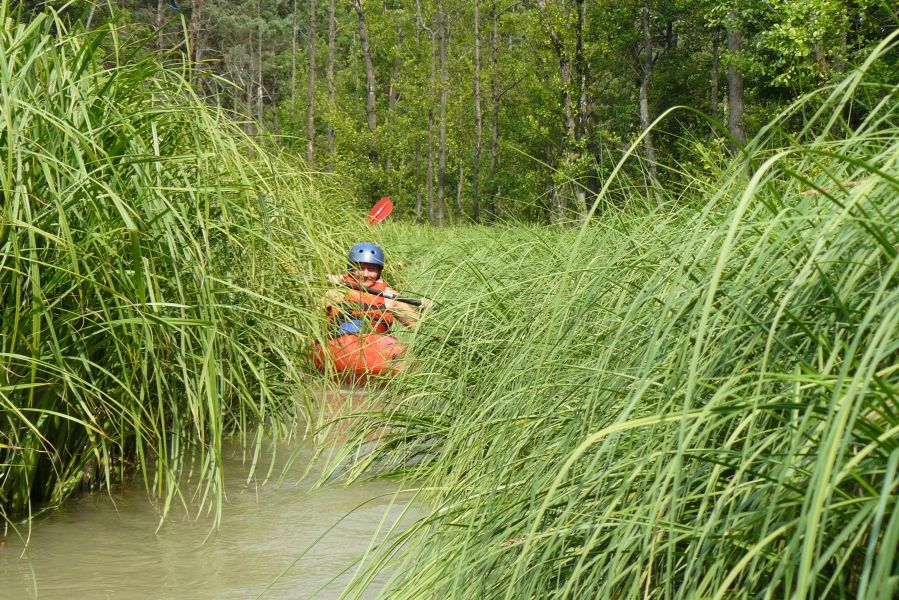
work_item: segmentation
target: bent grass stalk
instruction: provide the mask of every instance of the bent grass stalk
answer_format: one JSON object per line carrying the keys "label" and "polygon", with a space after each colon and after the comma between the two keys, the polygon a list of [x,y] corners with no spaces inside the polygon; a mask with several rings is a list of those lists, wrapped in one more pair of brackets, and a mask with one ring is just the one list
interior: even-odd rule
{"label": "bent grass stalk", "polygon": [[[393,570],[390,597],[814,598],[841,597],[890,598],[897,592],[899,409],[899,262],[895,248],[899,240],[899,130],[895,84],[866,81],[867,67],[895,52],[895,34],[843,82],[800,100],[747,146],[752,172],[738,164],[719,178],[692,178],[690,188],[705,198],[653,208],[636,198],[625,211],[610,206],[576,232],[522,225],[438,230],[399,224],[386,226],[393,248],[407,256],[406,287],[438,302],[411,343],[419,368],[392,383],[373,404],[370,419],[353,421],[352,444],[337,459],[356,459],[344,472],[351,480],[370,471],[416,479],[432,509],[373,568]],[[797,135],[785,130],[793,110],[813,115]],[[377,446],[364,445],[373,431],[388,430]],[[370,572],[346,591],[358,596]],[[843,119],[850,109],[857,124]]]}
{"label": "bent grass stalk", "polygon": [[[136,469],[166,515],[176,503],[220,518],[222,498],[221,448],[232,432],[245,447],[262,442],[263,433],[290,435],[309,408],[306,371],[310,335],[322,326],[311,300],[324,265],[338,261],[332,250],[344,245],[349,229],[343,201],[329,202],[335,195],[243,134],[237,124],[196,97],[180,66],[119,47],[114,23],[89,32],[71,30],[50,12],[23,24],[6,19],[0,37],[0,439],[0,517],[14,520],[57,505],[77,490],[108,487]],[[8,0],[2,0],[0,15],[11,15]]]}

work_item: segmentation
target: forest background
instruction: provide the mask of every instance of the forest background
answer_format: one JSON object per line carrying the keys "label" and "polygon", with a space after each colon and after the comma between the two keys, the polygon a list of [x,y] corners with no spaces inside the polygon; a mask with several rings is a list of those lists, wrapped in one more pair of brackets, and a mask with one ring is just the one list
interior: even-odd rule
{"label": "forest background", "polygon": [[[366,233],[391,251],[388,279],[405,292],[435,300],[409,347],[419,367],[393,380],[366,419],[355,419],[324,476],[353,456],[349,479],[377,471],[415,482],[434,511],[387,544],[371,565],[398,574],[399,597],[419,598],[443,589],[458,597],[685,597],[894,598],[897,585],[899,434],[899,290],[896,14],[888,2],[611,3],[597,0],[354,2],[246,1],[51,3],[0,1],[0,156],[0,418],[0,516],[10,534],[28,539],[22,520],[52,509],[72,495],[140,477],[163,518],[176,508],[223,517],[225,441],[234,440],[257,460],[267,437],[289,438],[323,412],[309,380],[311,343],[326,339],[320,299],[327,273],[346,263],[340,250]],[[383,193],[395,198],[400,218],[370,231],[359,217]],[[391,437],[362,453],[375,431]],[[364,586],[375,577],[362,569],[355,585]]]}
{"label": "forest background", "polygon": [[[896,10],[881,0],[628,0],[119,0],[93,3],[25,2],[28,11],[51,5],[73,22],[80,18],[88,29],[112,18],[123,25],[121,34],[135,46],[166,53],[189,68],[197,90],[208,102],[228,110],[245,128],[290,154],[303,157],[311,170],[339,175],[339,183],[364,206],[384,194],[393,196],[400,214],[436,224],[506,219],[559,223],[585,216],[589,201],[630,146],[638,140],[639,151],[604,199],[621,204],[629,196],[624,187],[645,185],[650,198],[656,185],[684,184],[736,149],[800,95],[840,78],[897,26]],[[683,107],[651,125],[673,107]]]}

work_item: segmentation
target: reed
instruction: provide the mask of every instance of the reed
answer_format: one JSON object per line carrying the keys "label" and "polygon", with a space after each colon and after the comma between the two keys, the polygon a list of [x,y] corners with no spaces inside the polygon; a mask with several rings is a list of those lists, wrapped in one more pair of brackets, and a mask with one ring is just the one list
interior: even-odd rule
{"label": "reed", "polygon": [[291,432],[307,408],[301,374],[308,364],[309,334],[321,320],[309,303],[309,288],[347,236],[346,228],[323,223],[347,223],[344,200],[310,179],[300,167],[273,155],[242,133],[239,123],[204,104],[193,92],[190,70],[173,57],[142,56],[139,49],[120,47],[114,24],[89,32],[72,29],[50,12],[19,23],[7,0],[0,2],[0,357],[0,517],[14,520],[57,505],[76,490],[106,487],[137,470],[165,516],[175,503],[219,515],[222,499],[221,447],[225,436],[236,433],[249,449],[265,435]]}
{"label": "reed", "polygon": [[[872,65],[895,64],[895,34],[843,82],[804,98],[768,126],[749,146],[746,157],[717,176],[695,176],[687,196],[670,189],[661,208],[634,197],[625,211],[607,206],[602,215],[573,231],[520,226],[437,230],[401,225],[391,228],[391,247],[407,256],[405,285],[439,303],[412,344],[419,368],[386,388],[367,421],[354,421],[356,443],[334,456],[334,462],[351,460],[350,479],[374,472],[407,478],[431,508],[430,513],[371,557],[345,595],[355,598],[378,570],[394,572],[387,595],[398,598],[894,598],[899,588],[899,387],[899,121],[896,81],[871,81]],[[391,432],[376,446],[363,446],[370,432],[388,426]],[[804,114],[807,125],[797,135],[781,125]]]}

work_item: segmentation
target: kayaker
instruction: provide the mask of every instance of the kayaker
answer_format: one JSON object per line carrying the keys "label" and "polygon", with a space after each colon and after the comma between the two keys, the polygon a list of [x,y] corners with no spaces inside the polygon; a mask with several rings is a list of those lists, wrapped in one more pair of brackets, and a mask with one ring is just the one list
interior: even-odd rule
{"label": "kayaker", "polygon": [[[375,333],[387,333],[391,324],[396,321],[410,328],[414,327],[420,318],[419,312],[409,304],[362,291],[350,289],[336,289],[329,291],[326,298],[327,302],[329,319],[335,322],[350,316],[352,320],[366,320]],[[380,292],[388,292],[394,295],[399,295],[398,291],[391,289],[381,277],[385,262],[385,252],[375,243],[363,242],[354,245],[349,251],[348,260],[349,272],[341,276],[327,275],[328,280],[339,285],[345,283],[364,286]],[[422,308],[426,308],[430,303],[426,300],[422,300]]]}
{"label": "kayaker", "polygon": [[[363,242],[354,245],[348,254],[349,272],[343,275],[327,275],[328,281],[345,287],[328,291],[325,298],[329,327],[328,353],[336,371],[345,375],[392,374],[404,368],[401,359],[406,347],[388,333],[394,321],[413,329],[420,317],[419,312],[408,304],[389,298],[344,286],[344,284],[363,286],[379,292],[387,292],[398,295],[381,277],[385,262],[384,251],[374,243]],[[316,363],[322,365],[323,354],[319,351]],[[431,302],[424,300],[421,308],[429,306]]]}

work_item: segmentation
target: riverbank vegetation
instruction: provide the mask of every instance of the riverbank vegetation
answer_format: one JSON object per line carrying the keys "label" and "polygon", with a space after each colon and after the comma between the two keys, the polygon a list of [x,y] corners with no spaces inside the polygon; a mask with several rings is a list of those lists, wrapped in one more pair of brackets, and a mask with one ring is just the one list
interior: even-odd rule
{"label": "riverbank vegetation", "polygon": [[[718,173],[695,173],[687,191],[669,189],[661,207],[643,199],[641,210],[604,209],[601,217],[572,231],[523,226],[422,231],[402,225],[391,230],[391,247],[402,247],[415,273],[408,284],[439,302],[414,343],[420,368],[384,392],[368,421],[355,420],[357,439],[338,460],[354,460],[356,476],[372,471],[408,478],[434,509],[372,562],[370,569],[395,572],[389,597],[526,598],[895,598],[899,533],[899,231],[899,116],[895,82],[867,78],[873,58],[840,84],[805,97],[773,122],[749,147],[747,160]],[[801,136],[784,135],[782,122],[809,114]],[[372,430],[391,429],[376,447],[366,443]],[[363,588],[370,570],[356,582]]]}
{"label": "riverbank vegetation", "polygon": [[[896,6],[885,0],[711,0],[384,0],[134,0],[71,2],[64,0],[22,0],[23,6],[57,6],[66,18],[93,26],[112,19],[124,37],[147,41],[147,50],[169,53],[198,66],[197,91],[208,102],[241,117],[245,131],[269,134],[315,170],[339,173],[364,211],[381,195],[393,196],[400,216],[439,225],[512,219],[557,223],[581,218],[624,151],[642,134],[637,160],[624,165],[629,178],[646,183],[676,184],[683,179],[670,165],[702,170],[702,153],[718,157],[748,140],[800,95],[841,79],[897,26]],[[689,106],[721,122],[726,135],[694,113],[683,110],[649,130],[655,119],[676,105]],[[792,131],[802,129],[802,117],[779,123]]]}
{"label": "riverbank vegetation", "polygon": [[[55,506],[76,490],[105,487],[136,470],[165,513],[176,503],[220,511],[222,437],[236,430],[250,442],[268,430],[293,430],[304,407],[296,402],[300,373],[308,359],[307,340],[319,318],[306,304],[308,284],[329,262],[342,234],[343,206],[288,160],[273,156],[244,134],[236,124],[197,98],[187,72],[157,56],[134,57],[134,49],[119,45],[115,29],[104,26],[87,33],[48,14],[17,23],[6,1],[0,3],[0,103],[3,115],[0,124],[0,425],[0,518],[18,518],[38,508]],[[194,475],[191,487],[178,486],[188,473]]]}
{"label": "riverbank vegetation", "polygon": [[[601,1],[489,2],[489,36],[480,0],[370,3],[330,1],[327,21],[315,4],[279,1],[118,3],[0,2],[0,518],[19,523],[82,489],[101,489],[136,472],[165,515],[176,505],[221,515],[223,437],[234,432],[245,447],[314,422],[310,342],[324,327],[315,301],[350,241],[366,237],[387,247],[391,283],[437,302],[408,341],[413,368],[376,393],[367,418],[348,418],[324,476],[397,475],[419,490],[432,512],[367,558],[348,594],[361,591],[378,571],[394,573],[389,592],[398,597],[892,598],[897,586],[899,443],[898,127],[895,13],[883,2],[618,3]],[[359,206],[381,193],[395,196],[399,221],[362,231]],[[477,57],[489,37],[491,59]]]}

